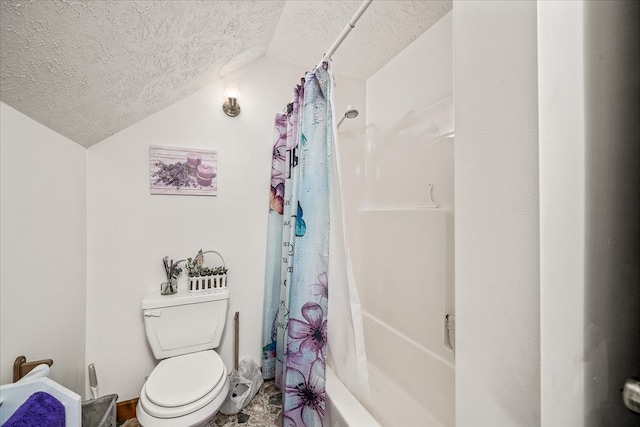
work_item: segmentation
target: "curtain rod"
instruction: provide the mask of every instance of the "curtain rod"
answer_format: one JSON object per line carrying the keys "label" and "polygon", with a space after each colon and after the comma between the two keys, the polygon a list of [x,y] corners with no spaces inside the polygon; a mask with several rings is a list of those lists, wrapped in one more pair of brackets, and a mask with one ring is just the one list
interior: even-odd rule
{"label": "curtain rod", "polygon": [[326,53],[323,55],[322,59],[316,68],[320,67],[324,61],[329,60],[350,32],[355,26],[357,22],[371,4],[373,0],[364,0],[356,12]]}

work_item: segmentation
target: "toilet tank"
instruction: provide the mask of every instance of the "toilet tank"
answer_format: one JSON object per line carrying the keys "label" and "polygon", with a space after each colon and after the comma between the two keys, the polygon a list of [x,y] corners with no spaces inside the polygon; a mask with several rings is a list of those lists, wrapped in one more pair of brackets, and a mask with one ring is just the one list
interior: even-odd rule
{"label": "toilet tank", "polygon": [[190,293],[185,289],[173,295],[161,295],[159,291],[149,292],[143,300],[142,308],[147,339],[156,359],[162,359],[188,353],[218,348],[226,321],[229,294],[229,290],[194,293]]}

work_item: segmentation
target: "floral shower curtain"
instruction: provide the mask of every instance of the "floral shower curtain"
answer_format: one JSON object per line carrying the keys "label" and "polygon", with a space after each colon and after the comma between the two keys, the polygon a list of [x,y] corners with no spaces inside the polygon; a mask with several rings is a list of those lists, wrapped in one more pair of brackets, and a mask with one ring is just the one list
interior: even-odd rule
{"label": "floral shower curtain", "polygon": [[306,73],[301,85],[295,88],[293,102],[287,107],[287,112],[276,115],[275,124],[269,217],[263,337],[263,375],[266,379],[275,378],[276,384],[283,392],[283,424],[287,427],[320,427],[324,418],[325,398],[325,372],[327,357],[327,317],[330,227],[330,170],[332,166],[333,126],[332,97],[333,79],[326,63],[314,71]]}

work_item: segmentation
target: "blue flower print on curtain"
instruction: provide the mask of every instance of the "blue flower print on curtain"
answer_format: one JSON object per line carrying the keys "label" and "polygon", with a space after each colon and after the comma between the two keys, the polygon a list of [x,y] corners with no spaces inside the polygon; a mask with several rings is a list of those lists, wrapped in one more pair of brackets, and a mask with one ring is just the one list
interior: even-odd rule
{"label": "blue flower print on curtain", "polygon": [[303,237],[306,231],[306,223],[303,218],[303,211],[301,206],[299,202],[298,201],[296,220],[296,231],[295,233],[296,237]]}

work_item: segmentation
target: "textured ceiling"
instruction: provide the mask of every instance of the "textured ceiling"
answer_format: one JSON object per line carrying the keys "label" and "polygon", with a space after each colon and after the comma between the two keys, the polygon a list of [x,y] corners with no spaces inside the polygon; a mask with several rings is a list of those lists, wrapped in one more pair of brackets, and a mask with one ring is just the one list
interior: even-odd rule
{"label": "textured ceiling", "polygon": [[[334,73],[365,79],[369,77],[429,28],[452,8],[452,2],[427,0],[418,1],[374,0],[332,58]],[[362,2],[358,1],[293,1],[286,1],[281,19],[267,51],[268,57],[313,67],[319,62],[323,54],[328,50],[352,17]]]}
{"label": "textured ceiling", "polygon": [[[88,147],[212,83],[222,76],[265,56],[312,68],[330,46],[360,5],[361,1],[268,1],[264,0],[220,1],[34,1],[2,0],[0,14],[0,100],[77,143]],[[336,73],[365,79],[370,76],[451,9],[451,1],[407,1],[375,0],[333,58]]]}

